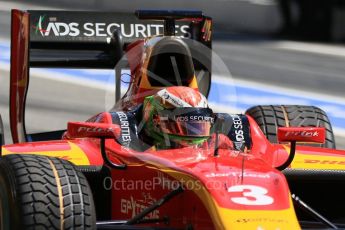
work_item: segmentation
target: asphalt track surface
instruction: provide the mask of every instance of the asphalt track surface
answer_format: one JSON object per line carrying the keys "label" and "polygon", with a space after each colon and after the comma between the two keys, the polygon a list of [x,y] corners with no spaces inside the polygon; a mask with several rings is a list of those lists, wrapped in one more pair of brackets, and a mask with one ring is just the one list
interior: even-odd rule
{"label": "asphalt track surface", "polygon": [[[260,98],[260,91],[251,91],[245,88],[252,97],[252,103],[258,102],[269,104],[278,104],[272,95],[280,94],[278,98],[282,98],[281,91],[287,91],[283,98],[282,104],[289,103],[294,105],[294,102],[319,103],[313,105],[318,106],[327,102],[327,113],[333,113],[337,109],[337,115],[340,120],[336,122],[335,134],[338,148],[345,149],[345,138],[342,117],[345,112],[345,99],[344,95],[345,81],[345,47],[338,45],[330,45],[283,41],[269,38],[217,33],[213,45],[214,51],[224,62],[231,72],[233,80],[239,85],[239,89],[247,85],[252,88],[259,87],[266,90]],[[27,104],[26,119],[28,133],[58,129],[64,129],[68,120],[84,120],[96,113],[107,109],[105,101],[107,94],[102,87],[81,85],[78,80],[70,82],[38,75],[31,78]],[[9,131],[8,116],[8,100],[9,70],[3,64],[0,73],[0,112],[4,119],[5,130]],[[1,9],[0,14],[0,38],[3,42],[8,43],[10,31],[10,14],[8,9]],[[217,83],[229,80],[229,76],[222,76]],[[8,131],[6,135],[7,144],[11,142]],[[241,105],[237,109],[244,109],[245,104],[242,99]],[[228,110],[223,104],[216,109]],[[335,106],[331,105],[335,101],[340,102]],[[299,96],[307,95],[303,100]]]}

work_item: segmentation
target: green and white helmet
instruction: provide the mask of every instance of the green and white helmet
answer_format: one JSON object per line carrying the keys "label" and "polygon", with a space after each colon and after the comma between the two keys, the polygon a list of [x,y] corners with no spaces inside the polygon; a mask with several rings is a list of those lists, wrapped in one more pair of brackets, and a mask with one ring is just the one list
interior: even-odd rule
{"label": "green and white helmet", "polygon": [[170,147],[196,145],[200,144],[207,140],[210,136],[211,128],[214,122],[213,111],[208,107],[207,98],[198,91],[189,87],[179,86],[164,88],[152,96],[146,97],[144,101],[143,116],[145,124],[144,128],[146,135],[152,138],[155,146],[159,148],[168,148]]}

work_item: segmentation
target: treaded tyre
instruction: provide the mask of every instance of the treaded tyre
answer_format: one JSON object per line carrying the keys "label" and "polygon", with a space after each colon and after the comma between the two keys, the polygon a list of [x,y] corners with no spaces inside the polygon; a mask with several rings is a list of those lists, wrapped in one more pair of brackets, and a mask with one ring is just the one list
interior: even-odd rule
{"label": "treaded tyre", "polygon": [[83,174],[75,169],[75,167],[69,162],[61,159],[49,157],[33,155],[5,155],[0,160],[0,230],[15,229],[96,229],[96,217],[92,194],[87,181]]}
{"label": "treaded tyre", "polygon": [[263,132],[271,143],[278,143],[277,138],[277,128],[290,126],[291,127],[304,127],[308,126],[317,127],[325,127],[326,131],[326,140],[324,144],[300,144],[303,145],[314,146],[330,148],[335,149],[336,147],[335,140],[331,124],[327,115],[324,111],[317,107],[313,106],[287,105],[270,105],[266,106],[255,106],[247,110],[246,114],[250,115],[257,123],[260,127]]}

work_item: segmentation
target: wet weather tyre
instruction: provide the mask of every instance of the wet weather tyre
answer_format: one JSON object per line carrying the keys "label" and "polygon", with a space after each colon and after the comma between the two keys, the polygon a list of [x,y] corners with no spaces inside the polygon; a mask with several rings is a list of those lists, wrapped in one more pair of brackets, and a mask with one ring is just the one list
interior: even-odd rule
{"label": "wet weather tyre", "polygon": [[74,165],[67,161],[61,159],[49,157],[33,155],[7,155],[0,159],[0,230],[17,229],[96,229],[96,217],[92,194],[87,181],[83,174],[75,169]]}
{"label": "wet weather tyre", "polygon": [[263,132],[271,143],[277,143],[277,131],[278,127],[304,127],[308,126],[317,127],[325,127],[326,131],[326,140],[324,144],[301,144],[305,145],[323,147],[335,149],[336,147],[335,140],[331,124],[327,115],[324,111],[317,107],[313,106],[289,105],[269,105],[267,106],[255,106],[247,110],[246,114],[250,115],[257,123],[260,127]]}

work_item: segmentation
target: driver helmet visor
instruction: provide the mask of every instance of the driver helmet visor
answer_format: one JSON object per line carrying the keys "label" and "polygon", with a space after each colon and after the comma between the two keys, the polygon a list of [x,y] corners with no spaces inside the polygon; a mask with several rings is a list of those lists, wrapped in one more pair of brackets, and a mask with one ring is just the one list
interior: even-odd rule
{"label": "driver helmet visor", "polygon": [[180,136],[193,137],[210,137],[211,128],[214,122],[214,119],[212,110],[208,108],[176,108],[172,110],[164,110],[159,113],[158,118],[159,127],[163,133],[168,134]]}

